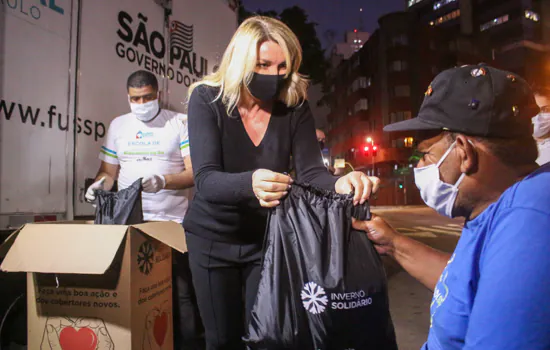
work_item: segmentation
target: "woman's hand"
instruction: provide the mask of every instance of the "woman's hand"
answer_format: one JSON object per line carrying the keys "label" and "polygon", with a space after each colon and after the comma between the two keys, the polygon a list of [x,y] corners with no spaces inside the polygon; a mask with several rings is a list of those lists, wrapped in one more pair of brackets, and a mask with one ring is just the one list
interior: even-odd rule
{"label": "woman's hand", "polygon": [[280,199],[287,195],[293,181],[290,176],[264,169],[259,169],[254,172],[252,176],[252,185],[255,196],[259,201],[261,206],[268,208],[274,207],[280,204]]}
{"label": "woman's hand", "polygon": [[366,203],[364,202],[369,199],[371,194],[377,192],[380,182],[379,178],[375,177],[370,177],[359,171],[354,171],[338,179],[335,185],[335,192],[342,194],[348,194],[354,191],[354,205]]}

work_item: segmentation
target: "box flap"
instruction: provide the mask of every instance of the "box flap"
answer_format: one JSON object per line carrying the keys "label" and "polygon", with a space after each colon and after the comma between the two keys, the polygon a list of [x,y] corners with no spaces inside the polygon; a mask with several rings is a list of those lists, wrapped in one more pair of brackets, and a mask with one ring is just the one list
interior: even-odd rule
{"label": "box flap", "polygon": [[151,222],[131,226],[160,241],[174,249],[182,253],[188,252],[187,251],[185,236],[185,232],[181,224],[170,221],[164,222]]}
{"label": "box flap", "polygon": [[48,225],[46,224],[52,225],[52,224],[56,225],[61,224],[94,224],[94,220],[61,220],[59,221],[49,221],[41,222],[38,224],[44,225]]}
{"label": "box flap", "polygon": [[59,225],[51,224],[28,224],[21,229],[1,266],[0,270],[11,272],[69,273],[74,274],[104,274],[111,264],[126,234],[128,227],[123,225],[86,225],[63,224]]}
{"label": "box flap", "polygon": [[[23,225],[8,237],[0,246],[0,259],[4,258],[11,247],[15,241],[16,238],[20,231],[25,225]],[[40,225],[65,224],[94,224],[94,221],[86,220],[75,220],[71,221],[50,221],[40,222]]]}

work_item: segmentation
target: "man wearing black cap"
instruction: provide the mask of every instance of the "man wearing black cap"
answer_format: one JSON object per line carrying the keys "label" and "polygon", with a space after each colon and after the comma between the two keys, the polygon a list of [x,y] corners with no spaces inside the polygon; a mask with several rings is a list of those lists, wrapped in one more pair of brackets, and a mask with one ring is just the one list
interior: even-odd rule
{"label": "man wearing black cap", "polygon": [[378,216],[369,222],[354,222],[354,228],[366,231],[380,253],[390,255],[408,272],[434,292],[431,308],[431,324],[428,339],[422,349],[499,349],[550,349],[550,199],[550,166],[537,167],[537,146],[532,137],[531,119],[538,111],[532,92],[524,80],[513,74],[480,64],[450,69],[437,76],[428,89],[417,118],[386,126],[385,131],[419,131],[424,137],[417,150],[423,155],[415,171],[415,181],[425,203],[443,216],[467,218],[461,237],[453,254],[443,253],[398,233]]}

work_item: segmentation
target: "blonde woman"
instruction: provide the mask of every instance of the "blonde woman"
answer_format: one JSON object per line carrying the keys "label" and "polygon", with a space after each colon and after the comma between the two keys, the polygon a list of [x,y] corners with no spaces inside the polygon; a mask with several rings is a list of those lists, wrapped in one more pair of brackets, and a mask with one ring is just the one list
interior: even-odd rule
{"label": "blonde woman", "polygon": [[184,222],[187,235],[190,263],[197,295],[200,313],[204,323],[207,349],[244,349],[242,338],[246,322],[257,292],[262,254],[262,243],[266,226],[267,208],[277,206],[292,186],[293,179],[283,173],[288,172],[292,155],[298,180],[341,193],[349,193],[355,189],[355,203],[364,202],[378,186],[378,179],[356,172],[341,178],[333,177],[324,166],[315,133],[313,118],[306,99],[308,81],[298,73],[302,58],[300,43],[292,31],[280,21],[264,17],[252,17],[243,22],[234,35],[223,57],[219,70],[194,85],[190,90],[188,117],[190,145],[196,188],[196,194]]}

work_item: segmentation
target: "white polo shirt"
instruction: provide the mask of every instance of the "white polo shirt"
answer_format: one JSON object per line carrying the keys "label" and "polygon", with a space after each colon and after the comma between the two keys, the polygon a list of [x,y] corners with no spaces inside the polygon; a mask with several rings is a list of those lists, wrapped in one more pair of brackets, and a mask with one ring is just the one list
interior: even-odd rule
{"label": "white polo shirt", "polygon": [[[180,173],[185,169],[183,158],[189,155],[189,142],[186,115],[162,109],[159,115],[151,121],[147,122],[140,121],[131,113],[117,117],[110,124],[105,142],[99,156],[101,160],[111,164],[120,165],[120,170],[118,178],[118,189],[125,189],[139,178],[154,174],[166,175]],[[162,190],[157,193],[142,193],[144,221],[171,221],[182,222],[188,207],[188,201],[185,190]]]}

